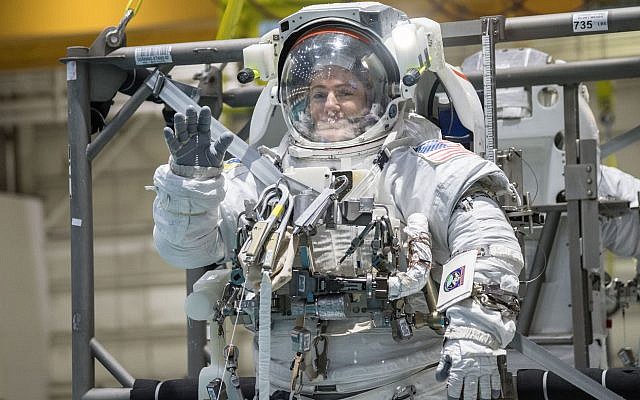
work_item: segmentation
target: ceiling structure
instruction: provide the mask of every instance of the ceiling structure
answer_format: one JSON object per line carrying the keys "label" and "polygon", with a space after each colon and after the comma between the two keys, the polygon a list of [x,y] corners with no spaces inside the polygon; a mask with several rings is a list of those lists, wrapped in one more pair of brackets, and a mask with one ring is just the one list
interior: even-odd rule
{"label": "ceiling structure", "polygon": [[[105,27],[118,25],[128,4],[126,0],[94,0],[90,1],[72,0],[46,1],[42,0],[6,0],[0,6],[0,70],[8,70],[59,65],[59,59],[65,56],[67,46],[89,46]],[[315,0],[191,0],[180,6],[175,1],[155,0],[144,3],[140,0],[134,0],[132,8],[140,4],[139,11],[127,26],[128,45],[141,45],[212,40],[216,38],[220,23],[227,7],[240,11],[233,20],[232,28],[225,37],[255,37],[259,35],[260,25],[257,21],[273,23],[304,5],[328,2]],[[405,11],[412,17],[425,16],[440,22],[472,19],[488,15],[503,15],[508,16],[533,15],[632,5],[633,1],[609,0],[593,1],[585,0],[450,0],[446,2],[432,1],[391,0],[384,2]]]}

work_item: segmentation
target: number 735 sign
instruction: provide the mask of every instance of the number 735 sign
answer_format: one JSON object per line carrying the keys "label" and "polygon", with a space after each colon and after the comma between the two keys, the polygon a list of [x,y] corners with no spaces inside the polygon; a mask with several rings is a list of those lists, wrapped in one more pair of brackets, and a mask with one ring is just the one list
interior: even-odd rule
{"label": "number 735 sign", "polygon": [[588,12],[574,13],[572,16],[572,24],[573,32],[603,31],[608,31],[608,11],[597,11],[595,12]]}

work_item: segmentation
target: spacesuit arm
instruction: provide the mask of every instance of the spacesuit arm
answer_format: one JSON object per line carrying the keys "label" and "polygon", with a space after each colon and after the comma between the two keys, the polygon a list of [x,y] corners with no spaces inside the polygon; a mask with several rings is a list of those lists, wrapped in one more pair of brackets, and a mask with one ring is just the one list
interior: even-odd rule
{"label": "spacesuit arm", "polygon": [[[481,299],[473,296],[451,306],[446,311],[449,322],[446,328],[441,360],[436,370],[436,379],[441,381],[447,378],[447,388],[448,398],[460,398],[463,393],[465,399],[475,399],[479,391],[479,398],[497,398],[500,393],[500,378],[496,356],[512,339],[516,328],[513,314],[494,309],[489,303],[481,304]],[[468,197],[454,209],[448,229],[448,239],[451,252],[454,254],[475,249],[478,253],[473,278],[474,284],[497,285],[504,291],[517,293],[519,272],[523,265],[523,259],[514,232],[497,204],[490,197],[481,196]]]}
{"label": "spacesuit arm", "polygon": [[[449,224],[448,233],[450,250],[454,254],[473,249],[483,249],[476,260],[474,282],[481,284],[498,284],[502,290],[517,294],[519,283],[518,276],[523,264],[523,260],[519,245],[511,227],[497,203],[488,197],[480,197],[469,201],[465,207],[457,207],[454,211]],[[512,340],[516,326],[513,316],[485,307],[472,297],[448,308],[447,313],[449,324],[445,337],[470,340],[494,349],[503,348]]]}
{"label": "spacesuit arm", "polygon": [[[603,246],[619,256],[630,257],[640,257],[640,220],[637,212],[632,211],[617,217],[604,217],[601,224],[602,240]],[[604,166],[600,166],[600,175],[598,189],[598,194],[600,198],[608,199],[625,200],[630,202],[630,207],[638,207],[638,192],[640,192],[640,180],[635,177],[616,168]],[[638,267],[636,271],[640,271]]]}
{"label": "spacesuit arm", "polygon": [[154,230],[153,235],[155,247],[162,258],[173,266],[186,269],[200,267],[221,261],[224,257],[224,251],[218,227],[220,223],[219,206],[225,194],[224,184],[225,178],[221,175],[210,179],[200,180],[182,177],[174,174],[168,164],[157,167],[154,176],[154,189],[156,196],[153,205]]}
{"label": "spacesuit arm", "polygon": [[427,282],[432,260],[431,245],[431,238],[429,233],[428,220],[424,214],[418,213],[410,215],[407,219],[407,225],[403,231],[407,234],[408,246],[409,265],[406,272],[398,272],[394,275],[388,278],[388,291],[390,300],[394,300],[420,292]]}

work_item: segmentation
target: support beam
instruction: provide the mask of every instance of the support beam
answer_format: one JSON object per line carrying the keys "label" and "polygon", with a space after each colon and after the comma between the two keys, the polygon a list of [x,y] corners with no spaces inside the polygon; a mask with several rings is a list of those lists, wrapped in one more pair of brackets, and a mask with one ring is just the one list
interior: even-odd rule
{"label": "support beam", "polygon": [[131,374],[107,351],[97,339],[93,338],[90,342],[90,346],[93,354],[96,358],[112,375],[119,383],[125,387],[132,388],[135,380]]}
{"label": "support beam", "polygon": [[[508,87],[531,86],[549,84],[557,84],[561,85],[582,82],[636,78],[640,76],[640,57],[628,57],[624,58],[598,59],[527,67],[498,69],[496,73],[496,87],[501,88]],[[466,75],[470,82],[478,89],[482,89],[482,75],[478,73]]]}
{"label": "support beam", "polygon": [[93,388],[84,395],[81,400],[130,400],[131,390],[127,388]]}
{"label": "support beam", "polygon": [[528,336],[538,302],[539,294],[545,279],[545,272],[547,265],[555,239],[561,215],[561,211],[551,211],[546,214],[545,221],[530,270],[530,274],[527,278],[530,282],[527,286],[527,292],[518,320],[518,329],[523,335]]}
{"label": "support beam", "polygon": [[[577,198],[571,198],[568,194],[567,199],[567,212],[569,240],[569,251],[571,286],[571,301],[574,337],[574,362],[576,368],[589,368],[589,357],[588,346],[592,340],[592,329],[589,308],[590,287],[587,274],[583,267],[583,251],[586,244],[583,240],[583,220],[581,210],[581,200]],[[579,120],[579,114],[578,99],[579,93],[577,84],[564,86],[565,141],[566,164],[565,173],[565,186],[569,192],[568,188],[573,183],[568,173],[572,167],[579,165],[580,161],[578,154]]]}
{"label": "support beam", "polygon": [[124,47],[117,49],[105,56],[69,56],[62,60],[66,62],[73,60],[82,60],[94,63],[101,63],[113,65],[126,70],[131,70],[142,67],[150,67],[162,65],[171,65],[175,66],[184,65],[221,63],[238,61],[242,59],[243,49],[258,42],[257,37],[247,39],[236,39],[180,43],[162,44],[148,46]]}
{"label": "support beam", "polygon": [[622,397],[588,377],[588,376],[570,367],[547,350],[528,339],[518,332],[516,332],[514,338],[509,346],[530,359],[538,363],[555,374],[587,393],[597,396],[596,398],[603,400],[624,400]]}
{"label": "support beam", "polygon": [[[597,11],[607,13],[608,30],[600,31],[592,31],[574,32],[573,27],[573,16],[582,12],[570,13],[561,13],[507,18],[505,22],[505,36],[501,41],[505,42],[575,36],[633,31],[640,29],[640,7],[627,7]],[[482,28],[480,19],[465,21],[442,23],[441,26],[444,46],[456,46],[480,44],[481,40]]]}
{"label": "support beam", "polygon": [[[72,400],[81,400],[86,393],[95,386],[95,366],[89,343],[94,336],[94,274],[92,186],[91,165],[86,153],[90,135],[89,86],[89,67],[86,62],[72,61],[67,64],[68,113],[70,196],[72,307]],[[88,49],[84,47],[70,47],[67,54],[70,57],[82,57],[88,53]]]}
{"label": "support beam", "polygon": [[[200,370],[206,366],[207,358],[205,348],[207,343],[206,332],[206,321],[196,321],[187,317],[187,345],[188,355],[188,376],[197,380]],[[186,283],[187,295],[191,294],[193,290],[193,285],[206,271],[205,267],[190,269],[186,271]]]}
{"label": "support beam", "polygon": [[640,124],[634,128],[623,134],[617,136],[606,142],[600,146],[600,150],[601,158],[603,159],[616,152],[634,143],[640,139]]}

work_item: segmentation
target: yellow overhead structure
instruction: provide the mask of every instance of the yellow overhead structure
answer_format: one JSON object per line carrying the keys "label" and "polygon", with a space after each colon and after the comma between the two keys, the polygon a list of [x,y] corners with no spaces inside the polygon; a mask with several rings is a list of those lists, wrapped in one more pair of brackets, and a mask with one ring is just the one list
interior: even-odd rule
{"label": "yellow overhead structure", "polygon": [[[128,0],[4,0],[0,2],[0,70],[59,65],[58,59],[65,56],[67,47],[76,45],[89,46],[100,32],[108,26],[117,26],[123,15]],[[279,20],[305,5],[330,2],[332,0],[190,0],[182,3],[171,0],[146,0],[126,29],[129,45],[140,45],[212,40],[216,38],[243,37],[256,37],[259,33],[259,23],[265,20]],[[381,1],[406,11],[410,16],[425,16],[441,22],[476,18],[483,15],[503,14],[507,16],[540,14],[580,10],[587,6],[586,0],[524,0],[520,1],[504,0],[450,0],[446,2],[433,2],[405,0]],[[229,18],[222,19],[225,12],[229,12]],[[225,20],[226,26],[218,26]]]}
{"label": "yellow overhead structure", "polygon": [[[127,0],[2,0],[0,4],[0,70],[60,65],[58,60],[66,55],[66,48],[72,46],[89,46],[100,32],[108,26],[117,26],[124,14]],[[216,38],[220,22],[226,9],[236,12],[218,36],[227,38],[238,37],[254,37],[259,34],[257,24],[264,19],[279,19],[307,4],[322,3],[322,1],[231,0],[227,1],[211,0],[190,0],[186,2],[177,2],[173,0],[146,0],[127,27],[127,44],[132,45],[142,45],[212,40]],[[231,8],[227,8],[227,2],[234,3]],[[229,35],[234,29],[236,34]]]}
{"label": "yellow overhead structure", "polygon": [[[58,64],[58,59],[66,55],[66,48],[70,46],[89,46],[100,32],[108,26],[117,26],[124,13],[127,1],[99,0],[58,0],[54,1],[18,0],[5,0],[0,7],[0,69],[12,69],[26,67],[49,66]],[[151,0],[144,4],[127,28],[128,43],[143,44],[204,40],[213,40],[219,18],[219,7],[212,0],[189,0],[188,7],[180,6],[174,0]]]}

